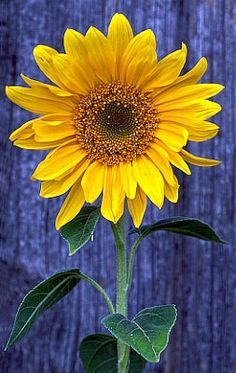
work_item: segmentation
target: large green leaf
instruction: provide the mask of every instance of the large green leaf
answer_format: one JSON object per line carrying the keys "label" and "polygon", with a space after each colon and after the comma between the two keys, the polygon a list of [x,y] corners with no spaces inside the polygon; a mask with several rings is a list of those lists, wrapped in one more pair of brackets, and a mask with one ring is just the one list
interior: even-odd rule
{"label": "large green leaf", "polygon": [[80,280],[80,271],[77,269],[71,269],[66,271],[60,272],[53,275],[46,280],[41,282],[35,287],[25,296],[18,309],[16,315],[11,333],[6,345],[5,350],[13,344],[18,341],[26,335],[40,315],[57,302],[69,293]]}
{"label": "large green leaf", "polygon": [[175,305],[164,305],[144,309],[137,314],[131,321],[119,313],[109,315],[102,320],[103,325],[111,332],[111,334],[133,348],[138,353],[142,355],[145,360],[152,362],[159,362],[161,352],[166,348],[171,330],[175,323],[177,315],[177,311]]}
{"label": "large green leaf", "polygon": [[163,230],[181,234],[184,235],[189,236],[208,241],[219,243],[227,243],[220,238],[217,234],[208,224],[197,219],[190,218],[184,217],[174,217],[170,218],[161,220],[154,224],[144,226],[139,229],[134,229],[129,233],[138,233],[141,237],[145,237],[151,233],[161,230]]}
{"label": "large green leaf", "polygon": [[88,242],[92,235],[99,220],[100,216],[100,208],[95,206],[84,206],[79,213],[74,219],[63,226],[60,231],[62,236],[69,244],[69,254],[70,256],[74,254],[82,247]]}
{"label": "large green leaf", "polygon": [[[86,373],[102,373],[106,372],[108,373],[117,372],[117,340],[113,337],[109,335],[103,334],[95,334],[87,337],[81,342],[80,347],[80,356],[84,366]],[[130,364],[129,373],[141,373],[145,366],[146,361],[138,354],[131,348],[130,355]]]}

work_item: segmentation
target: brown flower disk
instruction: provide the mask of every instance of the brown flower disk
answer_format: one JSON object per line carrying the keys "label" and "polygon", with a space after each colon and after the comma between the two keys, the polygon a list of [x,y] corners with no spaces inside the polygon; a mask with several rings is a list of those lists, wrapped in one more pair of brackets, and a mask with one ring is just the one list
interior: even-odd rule
{"label": "brown flower disk", "polygon": [[75,111],[74,120],[75,125],[78,131],[77,136],[78,140],[86,151],[90,159],[94,161],[96,160],[108,165],[118,164],[122,161],[131,161],[141,154],[143,154],[150,143],[153,139],[155,130],[158,124],[157,112],[148,96],[132,86],[126,85],[117,81],[109,84],[101,84],[96,88],[87,96],[82,98],[78,104]]}

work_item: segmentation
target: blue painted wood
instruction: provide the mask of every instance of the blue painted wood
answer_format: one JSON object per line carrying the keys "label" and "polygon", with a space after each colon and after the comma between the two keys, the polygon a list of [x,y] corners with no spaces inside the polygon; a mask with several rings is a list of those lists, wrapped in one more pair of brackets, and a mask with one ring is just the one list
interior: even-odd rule
{"label": "blue painted wood", "polygon": [[[65,1],[43,0],[0,0],[1,33],[0,64],[1,91],[5,84],[20,84],[19,72],[23,72],[33,78],[43,78],[34,63],[31,52],[35,44],[46,44],[62,49],[62,33],[68,27],[78,28],[84,32],[92,24],[105,31],[110,18],[114,11],[122,11],[130,18],[136,32],[149,27],[157,33],[160,57],[179,47],[182,41],[187,43],[189,50],[188,68],[203,54],[210,60],[206,80],[226,84],[226,89],[219,98],[225,110],[216,118],[223,130],[216,139],[205,144],[193,144],[191,149],[203,155],[211,155],[224,161],[220,167],[212,169],[193,168],[191,177],[180,177],[181,183],[180,202],[176,205],[166,204],[161,212],[150,206],[145,222],[150,222],[161,217],[179,214],[201,218],[218,228],[221,236],[229,240],[229,246],[214,245],[168,234],[159,234],[148,239],[139,251],[135,269],[135,276],[130,303],[130,316],[134,314],[143,307],[170,302],[176,303],[179,310],[179,318],[169,345],[159,365],[148,365],[146,372],[171,373],[228,373],[236,370],[235,303],[235,238],[234,234],[236,201],[235,196],[235,127],[236,107],[235,103],[236,53],[236,9],[234,0],[142,0],[138,1],[72,0]],[[39,152],[24,151],[12,147],[8,140],[9,133],[23,122],[30,118],[30,114],[13,105],[1,94],[0,159],[0,244],[0,345],[6,340],[18,303],[32,286],[55,271],[72,266],[78,266],[105,286],[113,300],[115,283],[114,274],[114,246],[107,222],[100,223],[93,242],[72,258],[67,256],[67,247],[54,228],[54,219],[60,204],[60,200],[43,200],[38,197],[39,185],[30,181],[30,176],[36,164],[44,155]],[[78,353],[79,341],[87,334],[104,330],[99,321],[107,312],[106,307],[98,294],[86,284],[82,284],[78,289],[42,317],[28,336],[5,353],[0,352],[0,372],[29,373],[33,371],[47,373],[62,373],[83,372],[79,362]]]}

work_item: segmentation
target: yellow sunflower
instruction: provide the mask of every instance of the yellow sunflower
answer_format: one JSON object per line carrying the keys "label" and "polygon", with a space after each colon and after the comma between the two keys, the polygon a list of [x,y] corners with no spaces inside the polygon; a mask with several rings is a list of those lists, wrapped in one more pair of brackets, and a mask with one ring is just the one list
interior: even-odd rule
{"label": "yellow sunflower", "polygon": [[69,191],[56,219],[57,230],[76,216],[85,202],[92,203],[102,194],[101,214],[107,219],[116,223],[123,214],[126,198],[129,211],[136,227],[140,227],[146,208],[148,198],[161,209],[165,197],[172,202],[177,202],[179,185],[171,165],[190,175],[189,163],[201,166],[215,166],[219,161],[197,157],[184,149],[188,141],[204,141],[216,136],[219,126],[206,120],[221,110],[220,104],[207,100],[222,90],[223,86],[216,84],[197,84],[207,69],[207,61],[203,57],[187,74],[179,75],[186,61],[187,49],[185,44],[180,48],[159,61],[156,52],[156,39],[154,33],[148,29],[134,36],[132,29],[126,17],[121,14],[115,14],[110,23],[107,36],[94,27],[90,27],[85,36],[72,29],[67,29],[64,36],[64,44],[65,54],[47,46],[39,45],[33,51],[37,65],[54,85],[46,84],[21,75],[23,80],[30,88],[10,86],[6,87],[7,96],[16,104],[40,116],[27,122],[11,134],[10,139],[18,147],[38,150],[53,149],[37,167],[32,176],[33,180],[41,180],[41,196],[47,198],[59,196]]}

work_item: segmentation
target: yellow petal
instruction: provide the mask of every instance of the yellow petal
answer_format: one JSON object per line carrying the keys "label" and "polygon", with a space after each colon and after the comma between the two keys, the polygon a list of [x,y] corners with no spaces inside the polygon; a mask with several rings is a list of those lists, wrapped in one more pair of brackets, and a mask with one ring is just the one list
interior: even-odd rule
{"label": "yellow petal", "polygon": [[63,144],[63,141],[61,140],[54,141],[48,142],[39,142],[34,139],[34,137],[31,137],[31,138],[15,140],[14,143],[14,145],[18,147],[23,149],[34,150],[46,150],[56,148]]}
{"label": "yellow petal", "polygon": [[34,120],[33,125],[35,131],[36,127],[38,130],[42,125],[42,127],[47,126],[55,130],[56,127],[59,127],[64,124],[65,126],[69,125],[73,125],[74,126],[73,120],[67,118],[69,118],[70,117],[60,118],[57,116],[53,117],[53,113],[52,115],[48,114],[39,118],[36,119],[38,120]]}
{"label": "yellow petal", "polygon": [[164,198],[164,181],[162,175],[158,169],[150,159],[147,156],[143,155],[137,158],[137,159],[133,161],[133,168],[135,177],[138,183],[144,192],[154,204],[156,204],[160,208],[162,207]]}
{"label": "yellow petal", "polygon": [[14,142],[14,145],[24,149],[45,150],[57,147],[63,144],[64,140],[64,139],[59,140],[59,141],[54,139],[50,141],[48,141],[38,142],[35,138],[35,132],[33,128],[33,125],[41,119],[37,118],[27,122],[13,132],[10,136],[10,140]]}
{"label": "yellow petal", "polygon": [[219,130],[219,129],[210,130],[202,128],[198,129],[198,130],[194,128],[190,128],[189,131],[189,141],[200,142],[202,142],[213,138],[218,134]]}
{"label": "yellow petal", "polygon": [[170,184],[166,182],[165,185],[164,190],[165,196],[170,202],[175,203],[178,201],[178,194],[179,186],[177,178],[174,176],[176,181],[175,185],[170,185]]}
{"label": "yellow petal", "polygon": [[56,223],[55,221],[56,229],[58,230],[63,226],[74,218],[79,212],[83,206],[85,202],[83,191],[83,190],[80,184],[80,179],[71,189],[62,206],[56,218]]}
{"label": "yellow petal", "polygon": [[82,57],[87,56],[87,50],[85,44],[85,39],[84,35],[73,29],[68,29],[65,31],[64,38],[64,48],[67,54],[72,57],[76,59],[80,59]]}
{"label": "yellow petal", "polygon": [[109,83],[114,79],[115,75],[115,55],[110,42],[105,36],[104,34],[94,27],[90,27],[85,36],[86,44],[88,50],[89,58],[91,65],[94,69],[97,76],[105,83]]}
{"label": "yellow petal", "polygon": [[164,154],[160,151],[163,149],[159,147],[157,143],[153,142],[147,150],[146,153],[152,161],[161,172],[166,181],[171,185],[175,185],[177,183],[176,182],[172,168],[170,165],[168,155],[166,157],[162,155]]}
{"label": "yellow petal", "polygon": [[[61,149],[65,149],[65,148],[68,144],[69,146],[72,145],[78,145],[77,139],[73,138],[73,139],[66,140],[63,145],[62,145],[56,149],[55,149],[49,153],[48,153],[46,158],[48,159],[52,157],[53,155],[54,157],[54,153],[56,153]],[[77,147],[80,148],[80,146]]]}
{"label": "yellow petal", "polygon": [[35,140],[43,142],[52,141],[63,139],[65,139],[68,137],[74,136],[76,134],[76,130],[74,125],[70,122],[63,122],[59,124],[53,125],[54,122],[47,122],[39,120],[40,121],[35,121],[33,125],[33,128],[35,132]]}
{"label": "yellow petal", "polygon": [[156,53],[154,49],[150,46],[146,46],[148,47],[142,49],[133,59],[129,64],[127,67],[127,69],[122,71],[124,72],[120,75],[120,79],[122,82],[126,82],[132,85],[135,85],[137,89],[138,88],[141,87],[143,83],[152,72],[156,63],[155,58],[156,60]]}
{"label": "yellow petal", "polygon": [[182,49],[176,51],[171,53],[161,60],[158,63],[153,74],[150,78],[147,83],[143,85],[143,90],[148,91],[152,90],[156,88],[166,86],[172,83],[176,80],[180,73],[186,61],[187,53],[187,49],[185,45],[186,44],[182,44]]}
{"label": "yellow petal", "polygon": [[42,180],[53,180],[58,178],[77,165],[88,155],[84,150],[80,149],[78,144],[66,144],[66,145],[57,149],[53,153],[49,153],[45,159],[41,162],[39,164],[34,172],[32,176],[33,179]]}
{"label": "yellow petal", "polygon": [[104,179],[103,195],[101,209],[101,213],[106,219],[116,223],[116,220],[112,210],[112,190],[113,184],[112,169],[113,168],[109,166],[105,168]]}
{"label": "yellow petal", "polygon": [[115,53],[116,61],[116,67],[119,68],[120,62],[125,49],[133,37],[133,32],[130,24],[127,18],[122,14],[116,13],[112,18],[110,24],[108,28],[108,33],[107,37],[111,44]]}
{"label": "yellow petal", "polygon": [[124,212],[124,204],[125,194],[118,166],[114,166],[112,167],[113,171],[113,178],[112,197],[112,210],[116,220],[116,222],[120,219]]}
{"label": "yellow petal", "polygon": [[38,88],[40,87],[44,89],[45,92],[45,89],[50,91],[52,94],[64,97],[73,97],[73,94],[60,88],[49,84],[43,83],[39,81],[32,79],[23,74],[20,74],[20,75],[22,79],[28,86]]}
{"label": "yellow petal", "polygon": [[168,113],[176,115],[179,115],[183,117],[189,117],[193,119],[204,120],[212,116],[221,111],[221,107],[218,103],[207,100],[197,99],[199,100],[193,100],[182,102],[176,102],[165,103],[157,105],[158,109],[158,114],[161,120],[163,117],[168,118],[168,115],[161,115],[164,113]]}
{"label": "yellow petal", "polygon": [[17,86],[6,86],[6,94],[10,100],[26,110],[33,112],[37,114],[42,115],[50,113],[55,113],[59,111],[63,113],[72,112],[75,105],[70,98],[56,96],[46,89],[34,87],[35,88],[28,88]]}
{"label": "yellow petal", "polygon": [[159,139],[164,143],[170,148],[175,151],[179,151],[182,147],[186,145],[188,138],[188,132],[185,128],[171,125],[172,124],[167,124],[160,122],[157,129],[155,133],[155,137]]}
{"label": "yellow petal", "polygon": [[190,153],[183,149],[180,152],[184,160],[194,165],[207,167],[208,166],[215,166],[220,164],[221,162],[222,161],[212,159],[204,158],[196,156]]}
{"label": "yellow petal", "polygon": [[61,179],[60,180],[56,180],[44,181],[41,183],[40,196],[44,198],[50,198],[58,196],[63,194],[67,192],[75,183],[81,176],[90,164],[90,160],[89,159],[85,159],[77,166],[73,170],[69,175],[67,175]]}
{"label": "yellow petal", "polygon": [[60,77],[61,82],[61,86],[65,87],[65,89],[76,94],[87,95],[90,91],[95,86],[96,78],[94,73],[88,62],[86,64],[82,59],[76,63],[71,57],[64,54],[57,54],[53,59],[53,64],[57,72]]}
{"label": "yellow petal", "polygon": [[219,130],[211,131],[199,131],[197,132],[193,130],[190,132],[189,133],[189,141],[198,142],[203,142],[213,138],[218,134]]}
{"label": "yellow petal", "polygon": [[48,123],[53,122],[58,122],[58,124],[63,122],[64,121],[73,121],[74,117],[74,112],[70,113],[71,112],[63,113],[58,112],[53,114],[48,114],[41,117],[40,118],[41,121],[44,121]]}
{"label": "yellow petal", "polygon": [[192,69],[185,74],[182,75],[177,77],[177,79],[173,81],[170,85],[162,87],[156,88],[151,94],[152,97],[155,98],[160,94],[168,90],[173,87],[184,87],[189,85],[196,84],[201,78],[204,74],[207,68],[207,62],[206,58],[202,57]]}
{"label": "yellow petal", "polygon": [[117,166],[107,166],[105,169],[104,182],[103,195],[101,209],[102,214],[106,219],[111,221],[116,224],[123,214],[124,210],[124,201],[125,195],[121,181]]}
{"label": "yellow petal", "polygon": [[179,76],[174,84],[180,86],[190,84],[194,84],[198,82],[202,77],[205,73],[207,69],[207,59],[204,57],[202,57],[196,64],[193,68],[186,73],[181,76]]}
{"label": "yellow petal", "polygon": [[143,49],[147,48],[148,47],[152,49],[154,54],[155,52],[156,54],[156,39],[154,34],[151,29],[150,31],[149,29],[140,33],[133,38],[128,45],[125,50],[122,57],[120,65],[120,70],[119,77],[123,77],[121,78],[124,79],[127,69],[129,65],[133,60],[137,58],[137,55],[141,53]]}
{"label": "yellow petal", "polygon": [[139,228],[142,222],[144,214],[146,210],[147,202],[147,198],[145,194],[139,186],[137,188],[136,194],[134,199],[127,199],[128,209],[133,220],[134,226],[137,228]]}
{"label": "yellow petal", "polygon": [[188,140],[190,141],[194,141],[198,142],[205,141],[212,138],[213,137],[218,133],[219,129],[219,127],[215,124],[210,122],[204,121],[191,121],[191,119],[182,118],[174,117],[174,116],[171,118],[175,120],[165,121],[161,121],[160,124],[164,126],[173,126],[177,128],[183,128],[183,126],[187,130],[189,135]]}
{"label": "yellow petal", "polygon": [[166,150],[168,154],[170,163],[181,170],[188,175],[192,174],[189,168],[189,167],[180,154],[181,153],[175,152],[172,150],[170,148],[160,141],[157,141],[158,145]]}
{"label": "yellow petal", "polygon": [[12,141],[14,141],[18,139],[26,139],[32,137],[34,134],[34,132],[32,128],[32,124],[34,123],[34,119],[25,123],[14,131],[11,134],[9,138]]}
{"label": "yellow petal", "polygon": [[98,198],[102,191],[104,183],[104,179],[105,167],[101,162],[95,161],[89,166],[83,176],[81,184],[84,192],[85,200],[90,203],[92,203]]}
{"label": "yellow petal", "polygon": [[170,88],[164,92],[158,95],[155,100],[156,104],[159,105],[163,103],[172,102],[186,101],[198,99],[206,99],[211,97],[219,93],[224,88],[222,85],[218,84],[213,84],[209,83],[211,84],[200,84],[190,85],[182,87],[183,86],[177,87],[175,86]]}
{"label": "yellow petal", "polygon": [[34,48],[33,53],[36,62],[40,69],[45,75],[47,77],[53,82],[57,85],[60,86],[60,81],[58,75],[57,75],[52,62],[52,57],[58,54],[58,52],[54,49],[50,47],[43,45],[39,45]]}
{"label": "yellow petal", "polygon": [[[164,119],[161,119],[159,124],[162,125],[180,125],[186,127],[189,131],[192,127],[192,129],[198,130],[210,130],[218,130],[219,126],[212,122],[206,121],[196,120],[195,118],[191,120],[192,119],[185,117],[181,117],[183,116],[173,113],[168,114],[165,115],[165,118],[169,118],[169,120]],[[164,114],[163,116],[160,116],[163,118]]]}
{"label": "yellow petal", "polygon": [[133,169],[131,163],[127,162],[121,162],[119,166],[121,179],[125,193],[129,199],[131,199],[135,198],[136,192],[137,182],[135,178],[133,173]]}
{"label": "yellow petal", "polygon": [[178,109],[172,106],[169,111],[168,109],[158,112],[158,118],[162,121],[177,121],[183,124],[182,120],[189,122],[203,121],[203,120],[207,119],[216,114],[221,110],[221,106],[215,102],[210,101],[206,100],[197,100],[186,104],[185,107],[178,107]]}

